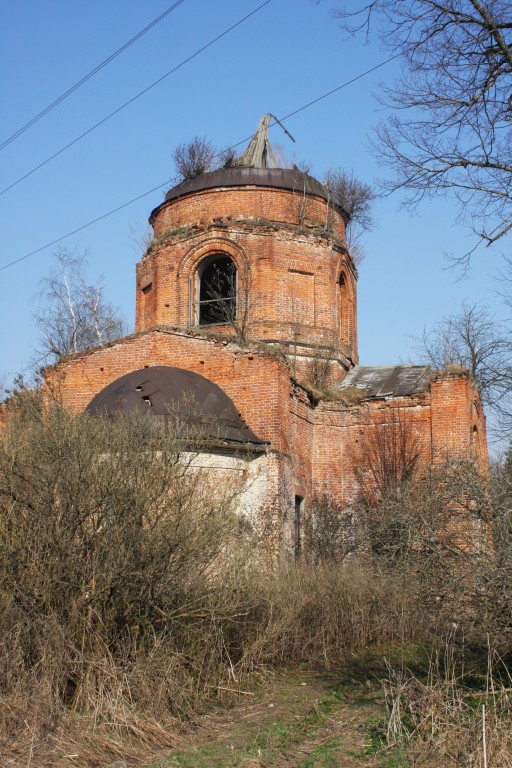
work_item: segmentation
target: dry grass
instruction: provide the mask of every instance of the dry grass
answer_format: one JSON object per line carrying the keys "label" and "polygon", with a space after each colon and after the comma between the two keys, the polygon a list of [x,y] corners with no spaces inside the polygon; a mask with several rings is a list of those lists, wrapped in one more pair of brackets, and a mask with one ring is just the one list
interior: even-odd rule
{"label": "dry grass", "polygon": [[365,391],[355,387],[347,387],[343,389],[339,389],[331,388],[327,386],[307,380],[300,380],[299,384],[308,394],[313,402],[317,403],[322,400],[337,402],[346,407],[354,407],[362,403],[366,396]]}
{"label": "dry grass", "polygon": [[[130,418],[113,423],[99,419],[72,419],[57,410],[43,421],[37,409],[9,423],[0,446],[0,750],[5,766],[105,766],[135,763],[153,749],[173,744],[179,724],[216,700],[227,700],[274,670],[302,665],[320,669],[333,668],[366,651],[428,638],[436,623],[465,615],[478,616],[478,610],[460,612],[460,592],[444,590],[441,605],[431,601],[433,587],[417,564],[421,526],[407,536],[407,556],[396,558],[396,550],[383,547],[339,567],[322,544],[316,566],[303,563],[264,570],[256,559],[250,530],[238,523],[233,511],[238,489],[227,484],[213,489],[206,473],[188,471],[171,430],[156,433],[147,420]],[[477,749],[463,735],[464,728],[478,738],[475,698],[459,695],[447,676],[424,683],[409,680],[391,697],[399,698],[425,755],[436,754],[446,722],[446,743],[461,744],[466,752]],[[482,696],[488,705],[489,755],[505,755],[510,746],[503,724],[510,724],[510,683],[489,683]],[[503,563],[510,562],[509,538],[500,542],[499,581],[485,558],[471,561],[472,584],[464,602],[510,591]],[[382,503],[383,517],[373,534],[381,539],[393,527],[415,507],[420,521],[431,516],[433,497],[421,505],[421,495],[403,493]],[[435,589],[447,557],[443,540],[438,553],[422,562],[436,564]],[[485,613],[486,622],[509,623],[504,603],[495,614]],[[509,495],[498,503],[507,509]]]}
{"label": "dry grass", "polygon": [[464,647],[458,647],[451,637],[447,642],[437,647],[432,656],[427,678],[423,680],[405,670],[389,669],[389,678],[383,682],[388,712],[387,741],[391,744],[402,743],[416,765],[432,768],[439,766],[465,766],[469,768],[493,766],[512,768],[512,680],[508,667],[496,652],[489,650],[487,671],[483,673],[464,658]]}
{"label": "dry grass", "polygon": [[[73,758],[64,756],[78,754],[81,767],[115,765],[119,759],[130,765],[152,750],[173,745],[179,724],[216,698],[227,701],[273,670],[301,665],[326,669],[337,666],[363,649],[403,641],[417,635],[420,616],[413,618],[411,600],[395,590],[392,578],[370,572],[356,563],[344,569],[326,565],[315,568],[290,566],[276,572],[239,574],[240,563],[223,571],[223,584],[202,599],[200,611],[186,608],[183,616],[169,621],[144,638],[131,637],[129,630],[114,652],[98,637],[105,628],[86,626],[83,648],[70,645],[57,625],[48,629],[35,665],[31,667],[21,648],[5,636],[2,645],[5,664],[20,663],[1,693],[0,752],[15,765],[31,756],[37,766],[74,765]],[[97,635],[95,650],[87,642],[89,633]]]}
{"label": "dry grass", "polygon": [[354,561],[341,568],[336,563],[321,563],[316,566],[283,566],[278,572],[254,584],[262,600],[252,620],[256,620],[253,635],[245,650],[243,661],[247,669],[290,667],[301,665],[327,669],[341,665],[354,655],[368,648],[377,648],[392,642],[402,643],[418,636],[423,626],[421,612],[416,610],[414,589],[398,591],[394,576],[373,569],[368,563]]}
{"label": "dry grass", "polygon": [[360,388],[354,387],[346,387],[342,389],[328,389],[325,395],[325,399],[339,402],[347,407],[358,406],[366,397],[366,392]]}
{"label": "dry grass", "polygon": [[443,368],[443,373],[454,374],[469,374],[468,367],[461,363],[450,363]]}

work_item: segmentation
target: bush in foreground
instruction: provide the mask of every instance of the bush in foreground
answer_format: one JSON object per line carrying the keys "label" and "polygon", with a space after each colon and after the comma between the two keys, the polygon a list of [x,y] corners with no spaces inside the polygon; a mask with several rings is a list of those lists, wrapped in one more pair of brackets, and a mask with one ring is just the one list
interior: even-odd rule
{"label": "bush in foreground", "polygon": [[[239,482],[213,483],[209,472],[192,467],[195,455],[178,440],[176,430],[158,428],[156,419],[131,415],[117,420],[70,416],[58,409],[43,419],[37,409],[30,409],[8,423],[0,443],[0,704],[0,751],[17,759],[28,749],[39,766],[54,765],[56,751],[79,752],[84,766],[137,755],[141,749],[172,744],[177,720],[191,716],[210,701],[235,695],[240,688],[280,668],[302,665],[326,669],[369,649],[429,639],[435,627],[449,620],[454,604],[439,609],[429,585],[428,572],[417,567],[412,556],[399,559],[370,550],[342,565],[319,556],[316,563],[267,567],[256,556],[250,530],[234,512],[241,486]],[[388,499],[390,514],[404,515],[404,501],[398,509]],[[418,504],[411,489],[406,504]]]}

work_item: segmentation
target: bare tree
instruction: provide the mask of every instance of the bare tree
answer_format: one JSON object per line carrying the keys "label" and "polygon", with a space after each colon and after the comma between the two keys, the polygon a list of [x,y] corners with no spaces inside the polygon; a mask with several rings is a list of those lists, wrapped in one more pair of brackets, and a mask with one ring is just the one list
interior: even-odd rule
{"label": "bare tree", "polygon": [[[172,155],[176,171],[184,180],[191,179],[212,169],[213,160],[217,153],[215,148],[212,144],[206,137],[195,136],[188,142],[182,143],[175,148]],[[228,162],[228,157],[226,153],[225,161]]]}
{"label": "bare tree", "polygon": [[[508,0],[367,0],[354,5],[345,0],[334,12],[347,31],[369,33],[374,21],[380,24],[381,37],[386,48],[401,57],[404,67],[402,74],[384,92],[383,101],[396,111],[378,129],[377,149],[381,157],[394,171],[394,178],[383,183],[387,191],[406,189],[409,193],[407,204],[415,206],[425,197],[453,192],[458,200],[461,217],[477,235],[477,243],[493,244],[512,229],[511,94],[512,54],[512,6]],[[467,263],[471,252],[460,258]]]}
{"label": "bare tree", "polygon": [[400,493],[413,476],[421,459],[421,442],[417,428],[404,408],[391,407],[380,415],[377,422],[374,423],[370,412],[362,447],[355,453],[356,474],[360,483],[365,503],[371,507],[376,506],[380,500],[390,493]]}
{"label": "bare tree", "polygon": [[367,184],[357,179],[352,172],[338,168],[328,170],[324,177],[324,184],[328,188],[332,201],[343,209],[349,218],[349,223],[357,224],[364,230],[371,229],[373,222],[371,214],[371,204],[376,196],[374,190]]}
{"label": "bare tree", "polygon": [[36,353],[36,360],[38,365],[54,362],[65,355],[96,347],[120,337],[126,330],[126,323],[119,311],[104,298],[104,280],[101,275],[93,285],[88,282],[86,276],[87,263],[86,254],[80,254],[76,251],[59,249],[56,254],[56,263],[47,277],[43,279],[39,299],[39,310],[34,314],[40,333],[40,338]]}
{"label": "bare tree", "polygon": [[501,433],[509,434],[512,428],[512,340],[507,329],[498,324],[486,309],[476,304],[464,303],[458,313],[443,317],[431,330],[424,330],[422,337],[417,340],[417,348],[423,360],[441,370],[453,364],[465,367],[480,391],[483,402],[497,414],[499,423],[497,429]]}
{"label": "bare tree", "polygon": [[326,172],[323,180],[331,201],[342,208],[345,212],[348,218],[346,230],[346,238],[351,250],[351,255],[355,262],[360,262],[364,257],[364,252],[361,246],[360,238],[363,233],[371,229],[373,225],[373,221],[371,213],[371,205],[376,197],[375,191],[367,184],[357,179],[354,174],[339,168],[333,168]]}

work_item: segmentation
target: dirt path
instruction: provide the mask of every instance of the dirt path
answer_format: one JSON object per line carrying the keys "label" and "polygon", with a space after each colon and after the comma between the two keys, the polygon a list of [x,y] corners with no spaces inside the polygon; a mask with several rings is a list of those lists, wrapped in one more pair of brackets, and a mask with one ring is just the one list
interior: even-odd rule
{"label": "dirt path", "polygon": [[375,756],[376,732],[385,720],[385,708],[378,676],[371,667],[358,666],[327,675],[299,673],[278,677],[254,693],[247,693],[229,710],[220,710],[201,717],[181,736],[176,750],[159,755],[152,763],[153,768],[265,768],[272,765],[293,768],[367,768],[385,765],[400,767],[400,762],[386,762]]}

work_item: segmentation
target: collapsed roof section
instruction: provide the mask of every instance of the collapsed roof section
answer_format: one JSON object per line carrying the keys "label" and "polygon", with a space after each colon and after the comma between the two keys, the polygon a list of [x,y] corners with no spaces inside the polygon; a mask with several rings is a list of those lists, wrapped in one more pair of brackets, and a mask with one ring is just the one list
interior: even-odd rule
{"label": "collapsed roof section", "polygon": [[341,384],[337,385],[334,389],[356,388],[364,391],[366,399],[380,399],[411,396],[425,391],[434,375],[433,369],[428,366],[410,365],[394,365],[364,366],[356,365],[348,374]]}

